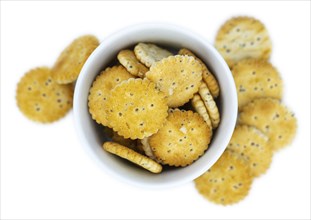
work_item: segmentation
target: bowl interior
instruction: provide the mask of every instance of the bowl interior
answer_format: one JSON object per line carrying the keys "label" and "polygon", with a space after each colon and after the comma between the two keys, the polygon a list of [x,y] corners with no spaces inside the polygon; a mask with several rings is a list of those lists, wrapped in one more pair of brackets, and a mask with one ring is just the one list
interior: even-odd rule
{"label": "bowl interior", "polygon": [[[163,24],[143,24],[130,27],[122,30],[104,39],[98,48],[94,51],[85,64],[76,83],[74,98],[74,114],[77,131],[83,145],[96,161],[108,172],[122,180],[132,184],[147,187],[160,188],[174,186],[188,182],[199,176],[213,165],[224,151],[230,139],[235,125],[237,114],[237,97],[234,82],[230,71],[225,62],[216,50],[203,38],[190,31],[176,26]],[[89,90],[93,81],[100,71],[106,68],[113,59],[115,59],[119,51],[137,44],[139,42],[151,42],[158,44],[175,48],[188,48],[198,55],[207,65],[219,82],[221,92],[219,98],[221,122],[216,132],[214,133],[212,141],[206,153],[195,162],[189,166],[183,168],[171,169],[166,170],[160,174],[153,174],[137,167],[124,160],[104,151],[102,145],[104,140],[103,129],[94,122],[89,113],[87,104]]]}

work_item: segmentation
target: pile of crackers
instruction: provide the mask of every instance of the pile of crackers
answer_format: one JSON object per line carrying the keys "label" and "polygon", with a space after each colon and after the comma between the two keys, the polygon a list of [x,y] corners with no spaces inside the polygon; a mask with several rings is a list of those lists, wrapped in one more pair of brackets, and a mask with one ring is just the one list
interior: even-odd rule
{"label": "pile of crackers", "polygon": [[209,200],[215,203],[225,205],[236,203],[242,200],[249,192],[253,179],[265,173],[269,167],[274,153],[290,144],[296,132],[297,123],[293,113],[282,103],[283,82],[278,71],[269,61],[272,47],[270,38],[265,27],[259,20],[249,17],[235,17],[225,22],[218,32],[215,41],[215,46],[224,58],[231,70],[235,81],[238,98],[238,104],[239,114],[237,124],[229,144],[226,150],[219,160],[204,174],[195,180],[195,184],[198,191]]}
{"label": "pile of crackers", "polygon": [[44,123],[50,123],[58,120],[66,115],[72,107],[73,101],[74,84],[78,77],[83,66],[87,59],[99,44],[98,40],[95,36],[89,35],[85,35],[74,40],[71,44],[67,46],[59,56],[52,67],[43,66],[35,68],[27,72],[20,80],[17,86],[16,95],[17,104],[21,112],[28,118],[34,121]]}
{"label": "pile of crackers", "polygon": [[117,56],[118,62],[102,71],[95,79],[90,90],[88,101],[89,111],[94,121],[103,126],[105,132],[111,140],[104,143],[103,148],[107,151],[130,161],[154,173],[160,173],[165,168],[170,166],[177,167],[183,167],[191,164],[206,152],[212,138],[213,130],[217,128],[220,122],[219,110],[215,101],[219,95],[220,91],[217,80],[207,67],[204,62],[188,49],[180,48],[178,54],[174,54],[168,49],[152,43],[145,43],[141,42],[131,48],[120,51]]}
{"label": "pile of crackers", "polygon": [[[103,70],[94,80],[89,92],[88,105],[90,114],[96,123],[102,126],[103,134],[109,137],[110,141],[103,143],[103,149],[130,161],[153,173],[159,173],[167,167],[182,167],[190,165],[206,152],[213,135],[220,122],[220,118],[217,100],[220,90],[217,80],[202,60],[187,48],[179,48],[178,54],[151,42],[140,42],[132,48],[122,50],[117,54],[118,63]],[[219,30],[216,37],[215,46],[230,67],[236,85],[239,114],[237,124],[229,144],[220,159],[207,171],[194,181],[198,192],[214,203],[225,205],[237,203],[246,197],[254,179],[266,172],[270,165],[274,153],[290,144],[295,135],[297,123],[293,113],[282,102],[283,82],[278,71],[269,61],[272,47],[270,38],[264,25],[259,20],[249,17],[234,17],[226,22]],[[19,81],[16,92],[17,105],[23,114],[30,119],[42,123],[50,123],[62,118],[72,108],[74,84],[86,60],[99,44],[98,39],[90,34],[78,38],[65,48],[52,67],[38,67],[27,72]]]}

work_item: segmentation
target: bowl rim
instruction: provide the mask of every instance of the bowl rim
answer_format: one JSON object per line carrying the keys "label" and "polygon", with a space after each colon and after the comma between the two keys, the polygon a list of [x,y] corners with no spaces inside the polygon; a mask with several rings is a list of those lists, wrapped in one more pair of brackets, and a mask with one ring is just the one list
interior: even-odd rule
{"label": "bowl rim", "polygon": [[[140,187],[157,189],[162,188],[168,188],[184,184],[193,180],[202,174],[218,160],[226,148],[233,133],[237,117],[238,110],[236,88],[234,82],[233,77],[226,82],[230,91],[235,91],[231,95],[233,106],[231,119],[225,136],[222,137],[225,146],[219,146],[217,153],[213,158],[213,160],[208,161],[206,166],[202,166],[194,173],[190,174],[185,178],[180,179],[173,181],[154,184],[150,184],[140,180],[134,181],[133,180],[123,176],[114,171],[103,163],[97,154],[91,148],[83,130],[80,116],[82,111],[79,107],[80,101],[79,97],[82,91],[80,90],[87,75],[87,70],[93,65],[93,61],[103,49],[105,45],[127,35],[128,33],[132,33],[136,31],[148,30],[172,30],[186,35],[194,40],[199,41],[209,49],[226,72],[225,74],[230,74],[232,77],[231,71],[222,57],[209,41],[199,34],[194,31],[178,25],[159,22],[145,22],[128,26],[120,29],[111,34],[103,39],[100,44],[89,57],[85,63],[76,82],[73,103],[73,109],[76,132],[83,148],[92,159],[110,175],[126,183]],[[153,174],[157,176],[162,174]]]}

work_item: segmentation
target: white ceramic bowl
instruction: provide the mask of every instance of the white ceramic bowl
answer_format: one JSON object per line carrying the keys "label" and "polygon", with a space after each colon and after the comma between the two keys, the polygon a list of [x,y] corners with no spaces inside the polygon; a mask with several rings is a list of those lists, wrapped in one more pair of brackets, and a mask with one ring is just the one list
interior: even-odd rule
{"label": "white ceramic bowl", "polygon": [[[231,137],[235,126],[237,115],[237,97],[233,77],[227,65],[221,56],[211,44],[205,39],[192,31],[173,25],[158,23],[146,23],[128,27],[117,32],[104,39],[97,49],[93,52],[85,64],[76,83],[74,98],[74,113],[75,123],[80,140],[92,157],[103,169],[112,175],[128,183],[140,186],[152,188],[163,188],[170,187],[186,183],[194,179],[202,174],[214,164],[224,151]],[[138,167],[130,165],[122,159],[103,151],[102,146],[105,140],[102,129],[100,130],[95,121],[93,121],[88,110],[87,102],[90,87],[97,74],[108,66],[112,59],[116,58],[118,52],[123,49],[133,46],[139,42],[151,42],[162,45],[178,48],[184,47],[190,49],[204,61],[217,78],[220,86],[220,96],[219,98],[221,122],[213,137],[211,144],[205,154],[192,164],[186,167],[166,170],[159,174],[153,174]]]}

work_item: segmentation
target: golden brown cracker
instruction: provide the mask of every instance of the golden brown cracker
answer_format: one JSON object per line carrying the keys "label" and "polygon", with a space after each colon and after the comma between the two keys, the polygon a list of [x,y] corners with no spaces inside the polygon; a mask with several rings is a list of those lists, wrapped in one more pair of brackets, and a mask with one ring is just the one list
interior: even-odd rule
{"label": "golden brown cracker", "polygon": [[209,69],[207,67],[204,62],[200,59],[192,52],[189,49],[183,48],[179,50],[178,54],[181,55],[185,55],[194,57],[197,61],[199,61],[202,66],[202,76],[203,80],[207,85],[213,97],[213,98],[217,98],[219,96],[220,88],[219,90],[219,85],[216,79]]}
{"label": "golden brown cracker", "polygon": [[138,79],[130,79],[119,84],[113,89],[105,104],[105,109],[108,122],[109,120],[109,125],[120,135],[126,138],[139,139],[150,136],[158,131],[163,125],[166,119],[168,110],[167,101],[164,94],[155,88],[155,84],[147,79]]}
{"label": "golden brown cracker", "polygon": [[103,148],[107,151],[118,156],[127,160],[153,173],[160,173],[162,170],[162,166],[156,162],[147,157],[140,154],[134,151],[133,150],[119,144],[112,142],[106,142],[103,144]]}
{"label": "golden brown cracker", "polygon": [[133,51],[129,50],[123,50],[119,52],[117,57],[120,63],[126,68],[128,72],[135,76],[142,78],[144,78],[145,74],[149,69],[140,62],[136,57]]}
{"label": "golden brown cracker", "polygon": [[85,35],[76,39],[68,46],[64,50],[60,55],[57,60],[52,69],[52,74],[53,78],[57,83],[61,84],[65,84],[74,82],[78,77],[81,70],[84,64],[93,51],[98,47],[99,43],[98,39],[94,36],[90,35]]}
{"label": "golden brown cracker", "polygon": [[244,157],[247,161],[250,168],[251,173],[256,177],[266,172],[266,171],[270,166],[272,159],[273,152],[270,145],[269,146],[268,137],[255,127],[246,125],[238,125],[235,129],[227,148],[230,149]]}
{"label": "golden brown cracker", "polygon": [[162,164],[167,164],[173,166],[186,166],[192,163],[200,157],[205,151],[207,149],[211,139],[212,133],[211,129],[207,125],[202,118],[198,114],[191,111],[185,111],[175,110],[168,114],[167,120],[162,128],[155,134],[148,138],[151,148],[155,157],[160,160]]}
{"label": "golden brown cracker", "polygon": [[138,60],[144,64],[148,67],[150,67],[155,63],[163,59],[172,55],[173,55],[171,52],[165,49],[161,48],[154,44],[148,43],[140,43],[136,45],[134,49],[134,52]]}
{"label": "golden brown cracker", "polygon": [[265,27],[263,23],[258,20],[254,18],[248,17],[235,17],[226,21],[219,30],[216,37],[215,44],[216,49],[220,52],[230,67],[240,60],[247,58],[252,58],[268,60],[270,56],[272,46],[271,45],[271,41],[268,32]]}
{"label": "golden brown cracker", "polygon": [[220,120],[220,116],[218,108],[206,84],[202,82],[199,89],[199,93],[203,101],[208,113],[209,117],[210,117],[213,129],[217,128],[219,126]]}
{"label": "golden brown cracker", "polygon": [[199,193],[212,202],[219,204],[226,205],[237,203],[246,197],[250,189],[252,183],[253,177],[248,166],[247,167],[247,162],[236,153],[227,149],[223,154],[213,166],[206,172],[195,180],[195,186]]}
{"label": "golden brown cracker", "polygon": [[189,101],[198,90],[200,84],[202,79],[202,68],[201,64],[192,57],[186,56],[176,55],[165,58],[159,62],[155,63],[146,74],[146,76],[149,80],[153,81],[160,90],[163,91],[168,98],[168,103],[169,107],[177,107],[182,105]]}
{"label": "golden brown cracker", "polygon": [[51,74],[51,70],[46,67],[40,67],[31,70],[24,75],[20,80],[17,86],[16,94],[16,98],[17,104],[22,113],[27,117],[32,120],[44,123],[47,123],[55,121],[65,116],[68,111],[72,108],[73,98],[73,88],[72,84],[64,85],[59,85],[52,79]]}
{"label": "golden brown cracker", "polygon": [[269,141],[273,150],[277,150],[282,148],[289,144],[292,140],[295,135],[297,126],[297,122],[295,117],[293,113],[277,99],[269,98],[260,98],[252,101],[243,107],[239,117],[239,121],[241,124],[245,124],[257,127],[259,129],[265,134],[269,137]]}
{"label": "golden brown cracker", "polygon": [[207,110],[202,99],[199,94],[195,94],[193,98],[191,99],[191,103],[196,112],[202,117],[212,131],[212,123],[207,111]]}
{"label": "golden brown cracker", "polygon": [[278,99],[282,99],[282,95],[283,85],[282,80],[277,70],[267,61],[263,60],[249,59],[239,61],[232,69],[232,72],[235,82],[237,92],[238,96],[238,105],[240,110],[245,104],[256,98],[269,97]]}
{"label": "golden brown cracker", "polygon": [[107,99],[110,95],[111,90],[117,85],[123,81],[129,79],[133,77],[123,66],[116,66],[112,67],[108,67],[98,75],[92,85],[88,98],[88,103],[89,111],[93,118],[97,123],[102,125],[109,126],[109,122],[106,120],[105,103]]}

